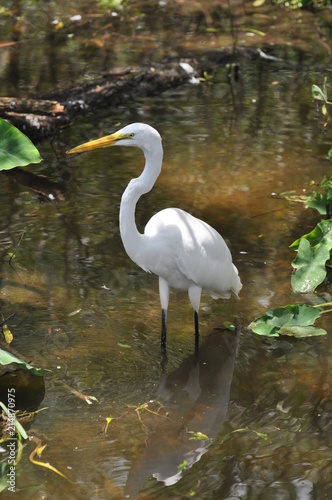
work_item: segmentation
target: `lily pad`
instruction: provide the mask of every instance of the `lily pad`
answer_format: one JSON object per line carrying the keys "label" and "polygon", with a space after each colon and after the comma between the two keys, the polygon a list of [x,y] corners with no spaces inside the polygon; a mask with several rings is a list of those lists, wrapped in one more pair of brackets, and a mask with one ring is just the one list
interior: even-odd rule
{"label": "lily pad", "polygon": [[37,149],[26,135],[21,132],[14,126],[9,123],[5,120],[0,118],[0,170],[8,170],[18,166],[24,166],[33,163],[38,163],[42,161],[42,159]]}
{"label": "lily pad", "polygon": [[262,316],[254,320],[249,326],[255,334],[273,337],[277,337],[280,335],[285,335],[297,337],[305,337],[322,335],[327,334],[325,330],[312,326],[316,320],[321,316],[322,312],[321,308],[306,305],[304,304],[297,304],[293,305],[288,305],[269,310]]}

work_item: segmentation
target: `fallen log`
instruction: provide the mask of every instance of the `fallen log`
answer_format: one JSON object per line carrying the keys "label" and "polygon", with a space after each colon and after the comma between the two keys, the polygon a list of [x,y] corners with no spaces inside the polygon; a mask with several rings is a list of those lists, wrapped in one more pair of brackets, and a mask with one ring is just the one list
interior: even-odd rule
{"label": "fallen log", "polygon": [[25,113],[33,113],[50,116],[57,116],[61,115],[66,112],[65,107],[58,102],[53,100],[33,99],[21,99],[13,97],[4,97],[0,99],[0,112],[14,112],[22,114]]}
{"label": "fallen log", "polygon": [[177,63],[139,68],[127,68],[103,74],[102,77],[83,85],[52,92],[41,99],[21,99],[13,97],[0,98],[0,116],[9,121],[34,141],[38,142],[54,134],[61,128],[69,125],[73,117],[89,110],[108,106],[114,108],[126,101],[133,101],[162,92],[170,88],[174,88],[187,82],[189,78],[188,73]]}
{"label": "fallen log", "polygon": [[0,98],[0,116],[7,120],[28,136],[32,140],[37,142],[53,134],[57,129],[70,123],[70,118],[67,114],[66,107],[54,100],[34,99],[23,99],[12,97]]}
{"label": "fallen log", "polygon": [[102,77],[91,82],[79,86],[50,93],[47,97],[51,99],[55,99],[62,103],[71,116],[93,108],[110,106],[115,107],[121,103],[131,100],[135,100],[160,93],[170,88],[174,88],[189,81],[189,75],[181,66],[179,62],[160,64],[153,66],[137,68],[127,68],[123,70],[115,70],[108,73],[104,73]]}
{"label": "fallen log", "polygon": [[236,53],[229,50],[213,51],[207,52],[194,60],[183,61],[179,60],[142,67],[129,67],[110,71],[95,80],[71,88],[54,91],[44,96],[40,99],[20,99],[13,97],[0,98],[0,116],[6,119],[12,123],[34,141],[39,142],[50,136],[55,135],[60,128],[67,126],[71,123],[72,118],[87,111],[104,107],[114,108],[126,102],[140,100],[146,97],[155,95],[197,79],[197,76],[212,72],[221,67],[244,58],[258,59],[264,56],[270,60],[278,60],[272,56],[268,56],[259,49],[248,48],[250,49],[238,48]]}

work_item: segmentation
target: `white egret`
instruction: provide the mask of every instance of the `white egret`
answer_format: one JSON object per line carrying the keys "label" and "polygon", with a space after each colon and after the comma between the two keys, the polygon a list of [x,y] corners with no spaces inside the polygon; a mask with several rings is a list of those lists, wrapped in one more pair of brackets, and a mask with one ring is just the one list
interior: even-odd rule
{"label": "white egret", "polygon": [[224,240],[216,230],[206,223],[178,208],[167,208],[154,215],[147,224],[143,235],[138,231],[135,221],[135,213],[136,205],[140,197],[151,190],[161,171],[163,154],[161,138],[158,132],[148,124],[135,123],[125,127],[113,134],[82,144],[67,152],[73,154],[114,145],[139,147],[145,155],[145,167],[140,176],[130,181],[122,196],[119,216],[120,232],[124,247],[129,257],[146,272],[151,272],[159,276],[159,293],[162,312],[161,345],[162,354],[166,353],[166,326],[170,289],[187,290],[194,312],[195,336],[195,345],[198,349],[199,335],[198,317],[201,293],[208,293],[215,299],[219,298],[228,299],[232,295],[237,296],[242,287],[237,269],[232,262],[232,256]]}

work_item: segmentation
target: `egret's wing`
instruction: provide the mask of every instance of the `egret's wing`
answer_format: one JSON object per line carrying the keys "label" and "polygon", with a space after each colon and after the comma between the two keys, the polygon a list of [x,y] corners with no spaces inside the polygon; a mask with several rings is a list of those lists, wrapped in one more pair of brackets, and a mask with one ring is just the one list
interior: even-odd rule
{"label": "egret's wing", "polygon": [[218,232],[204,222],[194,217],[184,218],[185,229],[183,232],[183,250],[180,260],[180,265],[183,273],[190,279],[201,287],[204,291],[209,293],[216,298],[221,297],[228,299],[233,290],[237,294],[239,290],[237,270],[233,264],[231,254],[225,242]]}
{"label": "egret's wing", "polygon": [[[167,263],[165,269],[169,267],[174,275],[178,272],[189,282],[193,282],[216,298],[221,297],[228,298],[233,291],[237,295],[241,287],[240,280],[236,269],[232,262],[231,254],[222,237],[210,226],[204,222],[179,209],[170,208],[160,212],[153,217],[146,226],[145,233],[156,238],[159,236],[159,241],[163,241],[164,249],[163,257]],[[169,271],[169,276],[164,276],[172,285]]]}

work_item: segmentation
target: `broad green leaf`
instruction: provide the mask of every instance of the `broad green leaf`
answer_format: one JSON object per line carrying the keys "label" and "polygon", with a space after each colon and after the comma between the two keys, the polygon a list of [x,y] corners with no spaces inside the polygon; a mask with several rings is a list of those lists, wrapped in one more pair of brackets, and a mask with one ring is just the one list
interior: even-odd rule
{"label": "broad green leaf", "polygon": [[273,325],[275,327],[279,328],[282,326],[290,323],[293,317],[293,315],[291,311],[286,307],[279,307],[272,310],[268,310],[266,313],[267,318],[269,318],[269,324]]}
{"label": "broad green leaf", "polygon": [[312,232],[295,241],[290,247],[298,252],[296,257],[292,263],[294,269],[291,281],[294,292],[306,293],[314,291],[317,287],[325,279],[326,273],[326,263],[330,258],[330,254],[332,247],[332,219],[320,222]]}
{"label": "broad green leaf", "polygon": [[273,336],[278,337],[277,329],[275,326],[265,322],[265,318],[263,315],[262,317],[258,319],[262,319],[262,322],[258,322],[258,320],[257,320],[249,325],[253,332],[259,335],[272,337]]}
{"label": "broad green leaf", "polygon": [[322,242],[322,241],[326,235],[328,241],[331,241],[332,246],[332,219],[324,220],[317,224],[317,226],[309,233],[304,235],[300,238],[294,241],[290,246],[291,249],[297,251],[301,240],[304,239],[308,240],[311,246],[313,247]]}
{"label": "broad green leaf", "polygon": [[43,374],[43,370],[39,368],[34,367],[30,365],[24,361],[18,358],[9,352],[4,350],[0,349],[0,365],[4,365],[15,364],[19,367],[24,369],[31,370],[35,375],[42,376]]}
{"label": "broad green leaf", "polygon": [[299,326],[303,327],[312,325],[322,314],[321,308],[309,306],[305,304],[299,305],[297,304],[292,306],[286,306],[286,308],[292,312],[293,316],[292,320],[288,324],[288,326]]}
{"label": "broad green leaf", "polygon": [[[288,305],[269,310],[262,316],[253,321],[249,326],[253,332],[260,335],[271,336],[287,335],[299,337],[318,335],[322,335],[326,331],[319,329],[313,328],[312,326],[316,319],[319,318],[322,312],[320,308],[306,305],[294,304],[296,305]],[[320,330],[321,330],[321,333],[316,333]]]}
{"label": "broad green leaf", "polygon": [[288,327],[286,326],[279,329],[278,333],[281,335],[293,336],[299,338],[301,338],[313,336],[318,336],[325,335],[327,334],[326,330],[312,326],[292,326]]}
{"label": "broad green leaf", "polygon": [[18,166],[24,166],[33,163],[39,163],[42,159],[38,151],[29,138],[8,122],[0,118],[0,170],[8,170]]}
{"label": "broad green leaf", "polygon": [[319,244],[314,247],[311,247],[309,241],[302,237],[298,250],[298,254],[291,264],[294,269],[291,280],[292,287],[295,292],[304,293],[308,293],[314,291],[318,285],[322,283],[326,275],[326,268],[325,266],[326,262],[330,257],[330,250],[327,244]]}

